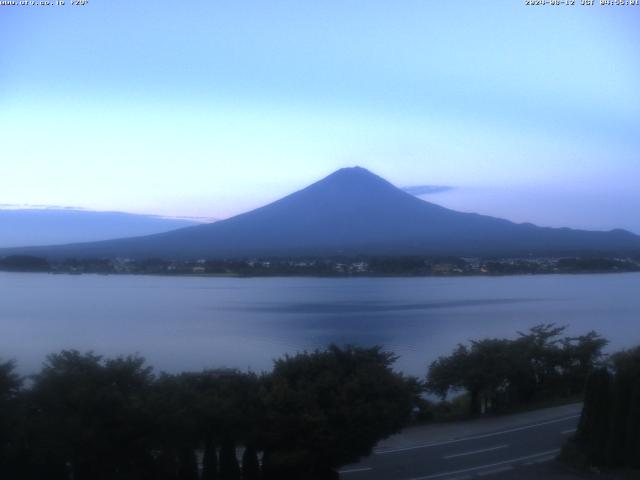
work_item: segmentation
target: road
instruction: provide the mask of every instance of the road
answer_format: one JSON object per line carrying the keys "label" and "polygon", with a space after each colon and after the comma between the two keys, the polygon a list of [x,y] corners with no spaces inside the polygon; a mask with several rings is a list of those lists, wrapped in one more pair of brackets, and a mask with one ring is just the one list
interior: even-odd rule
{"label": "road", "polygon": [[514,471],[513,479],[518,477],[514,469],[550,461],[557,456],[559,450],[570,434],[574,432],[580,415],[581,405],[575,404],[520,414],[448,424],[438,424],[411,428],[379,444],[372,455],[357,464],[346,466],[340,472],[342,480],[458,480],[476,478],[486,478],[506,472]]}

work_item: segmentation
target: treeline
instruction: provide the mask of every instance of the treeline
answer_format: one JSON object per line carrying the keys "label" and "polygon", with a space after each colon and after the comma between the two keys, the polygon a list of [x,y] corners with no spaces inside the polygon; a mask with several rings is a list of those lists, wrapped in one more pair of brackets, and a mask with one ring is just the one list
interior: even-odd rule
{"label": "treeline", "polygon": [[44,258],[25,255],[0,257],[0,270],[21,272],[124,274],[189,275],[226,275],[259,277],[264,276],[452,276],[479,275],[520,275],[527,274],[633,272],[640,272],[640,258],[627,258],[623,259],[599,257],[516,259],[477,259],[449,257],[399,256],[314,258],[206,259],[183,261],[154,258],[136,260],[126,259],[79,259],[73,258],[51,262]]}
{"label": "treeline", "polygon": [[607,365],[593,372],[590,376],[587,383],[583,410],[576,434],[563,449],[562,458],[566,461],[578,466],[592,466],[618,469],[623,468],[640,469],[640,347],[614,354]]}
{"label": "treeline", "polygon": [[340,347],[332,346],[325,350],[285,357],[276,361],[271,372],[259,375],[232,370],[207,370],[200,372],[156,375],[141,357],[104,359],[91,353],[65,351],[49,356],[39,373],[27,379],[17,376],[13,362],[0,363],[0,478],[8,480],[240,480],[305,480],[338,478],[337,468],[367,455],[379,440],[397,431],[410,420],[420,390],[418,381],[392,371],[394,356],[377,348]]}
{"label": "treeline", "polygon": [[427,388],[431,393],[446,397],[450,394],[465,394],[468,398],[468,411],[472,414],[501,411],[536,402],[562,399],[581,395],[586,379],[593,370],[599,367],[607,341],[592,331],[585,335],[573,337],[564,335],[565,328],[550,324],[543,324],[534,327],[514,339],[486,339],[472,342],[468,345],[460,344],[451,355],[441,357],[432,363],[427,373]]}
{"label": "treeline", "polygon": [[51,266],[45,258],[25,255],[17,255],[0,258],[0,269],[5,271],[26,272],[47,272],[51,270]]}
{"label": "treeline", "polygon": [[321,480],[338,478],[337,469],[368,455],[378,441],[400,430],[412,420],[433,418],[450,400],[435,404],[423,398],[425,392],[466,400],[466,414],[506,411],[543,400],[579,399],[589,378],[585,408],[578,439],[591,456],[606,450],[606,457],[597,457],[593,462],[626,462],[637,452],[640,414],[640,350],[614,356],[610,367],[602,352],[607,342],[595,332],[573,337],[565,335],[565,328],[543,323],[512,339],[485,339],[458,346],[451,354],[432,362],[424,381],[393,372],[394,355],[379,348],[337,347],[277,359],[271,372],[259,374],[222,369],[176,374],[157,374],[139,356],[103,358],[92,353],[65,351],[49,356],[39,373],[21,379],[12,362],[0,363],[0,478],[10,480],[279,480]]}

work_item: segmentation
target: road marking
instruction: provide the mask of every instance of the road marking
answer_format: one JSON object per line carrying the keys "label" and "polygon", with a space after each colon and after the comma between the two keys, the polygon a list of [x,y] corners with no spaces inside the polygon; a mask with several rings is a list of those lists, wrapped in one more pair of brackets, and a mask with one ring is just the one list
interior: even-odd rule
{"label": "road marking", "polygon": [[461,474],[481,470],[490,469],[494,467],[521,462],[539,457],[553,455],[557,454],[561,450],[557,449],[542,452],[522,457],[507,460],[490,464],[482,465],[454,471],[446,472],[419,477],[412,478],[411,480],[428,480]]}
{"label": "road marking", "polygon": [[450,459],[464,456],[477,454],[496,450],[503,449],[508,447],[508,445],[504,444],[506,445],[501,445],[493,447],[490,447],[478,450],[461,453],[454,454],[445,456],[442,458],[446,459]]}
{"label": "road marking", "polygon": [[580,413],[562,418],[525,426],[513,428],[497,432],[472,436],[441,442],[430,443],[392,449],[374,451],[374,454],[379,455],[389,454],[420,449],[457,443],[492,437],[515,432],[566,421],[572,419],[580,417]]}
{"label": "road marking", "polygon": [[548,462],[554,459],[556,455],[552,455],[550,456],[544,457],[527,462],[523,464],[523,465],[527,466],[542,463]]}
{"label": "road marking", "polygon": [[559,432],[563,435],[568,435],[573,433],[576,432],[577,429],[575,428],[571,429],[565,430],[561,432]]}
{"label": "road marking", "polygon": [[343,474],[356,473],[361,472],[370,471],[373,469],[370,467],[364,467],[360,468],[356,468],[343,470],[339,470],[339,472],[337,473]]}
{"label": "road marking", "polygon": [[481,477],[483,476],[492,475],[503,472],[512,470],[514,467],[510,465],[507,465],[509,466],[500,467],[489,470],[483,471],[478,473],[477,475]]}

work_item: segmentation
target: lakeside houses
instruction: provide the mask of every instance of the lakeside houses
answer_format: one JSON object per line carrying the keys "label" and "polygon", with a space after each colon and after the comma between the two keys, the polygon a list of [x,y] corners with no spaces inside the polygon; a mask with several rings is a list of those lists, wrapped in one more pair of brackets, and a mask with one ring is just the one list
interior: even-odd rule
{"label": "lakeside houses", "polygon": [[102,274],[210,275],[261,276],[459,276],[581,273],[628,272],[640,272],[640,257],[579,257],[489,258],[459,258],[455,257],[439,258],[403,257],[350,258],[294,258],[288,259],[276,258],[243,260],[239,259],[217,260],[200,259],[193,261],[171,261],[160,259],[137,260],[129,258],[103,259],[67,259],[51,263],[42,258],[26,256],[0,257],[0,271],[33,271],[75,274],[89,273]]}

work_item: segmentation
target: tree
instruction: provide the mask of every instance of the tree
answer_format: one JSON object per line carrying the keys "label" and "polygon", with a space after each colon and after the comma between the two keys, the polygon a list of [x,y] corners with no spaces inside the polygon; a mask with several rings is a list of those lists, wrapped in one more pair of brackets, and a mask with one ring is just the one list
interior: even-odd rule
{"label": "tree", "polygon": [[581,393],[588,374],[601,363],[602,351],[607,342],[594,331],[582,336],[560,338],[566,327],[557,327],[553,324],[543,324],[532,327],[527,333],[520,333],[517,339],[487,339],[470,342],[470,346],[460,345],[448,356],[442,356],[432,363],[427,374],[428,390],[444,398],[451,392],[462,389],[470,395],[470,414],[482,413],[490,409],[497,409],[542,398],[555,398]]}
{"label": "tree", "polygon": [[590,373],[601,363],[603,356],[602,351],[609,342],[594,331],[587,332],[587,334],[575,337],[567,337],[561,340],[562,347],[561,354],[562,358],[561,363],[566,386],[569,394],[581,392],[584,389],[586,381]]}
{"label": "tree", "polygon": [[205,441],[203,457],[203,463],[202,480],[218,480],[218,460],[216,448],[215,444],[211,438],[207,438]]}
{"label": "tree", "polygon": [[141,473],[147,470],[150,460],[148,456],[147,438],[150,422],[145,406],[145,399],[152,377],[150,368],[145,366],[143,358],[135,357],[120,358],[104,362],[101,357],[90,353],[82,354],[76,351],[64,351],[58,354],[50,355],[40,373],[34,377],[33,386],[29,396],[33,414],[29,420],[32,431],[32,439],[35,459],[32,463],[35,469],[49,470],[53,461],[59,471],[64,464],[76,480],[93,480],[108,479],[127,474],[144,478]]}
{"label": "tree", "polygon": [[22,379],[15,371],[15,364],[12,360],[5,362],[0,362],[0,477],[5,477],[9,478],[13,475],[16,475],[20,467],[18,460],[21,447],[18,439],[22,432],[20,431],[22,426],[17,416],[20,406],[17,401],[18,395],[21,393]]}
{"label": "tree", "polygon": [[194,388],[189,374],[174,375],[163,373],[153,383],[148,403],[148,408],[153,421],[150,434],[153,440],[152,444],[153,450],[157,452],[155,463],[155,477],[165,480],[176,480],[182,475],[187,475],[190,470],[191,455],[200,443],[200,428],[196,411],[198,395]]}
{"label": "tree", "polygon": [[236,447],[234,442],[231,438],[227,437],[222,442],[220,454],[220,473],[219,478],[222,480],[240,480],[241,474],[239,465],[236,454]]}
{"label": "tree", "polygon": [[368,454],[379,440],[397,431],[409,420],[417,393],[417,383],[393,371],[390,367],[397,358],[378,347],[370,348],[348,347],[342,348],[332,345],[327,349],[287,356],[275,362],[273,372],[266,380],[265,407],[270,417],[264,441],[263,473],[265,479],[313,479],[336,478],[335,468],[355,461]]}
{"label": "tree", "polygon": [[470,394],[470,414],[483,413],[497,404],[508,394],[509,379],[513,377],[513,366],[512,361],[513,351],[508,340],[486,339],[471,342],[471,349],[460,344],[450,357],[441,357],[430,366],[427,378],[427,384],[430,391],[444,397],[452,390],[463,389]]}
{"label": "tree", "polygon": [[178,480],[198,480],[198,475],[197,458],[193,449],[186,446],[179,451],[178,473]]}
{"label": "tree", "polygon": [[597,465],[604,465],[606,461],[607,446],[609,439],[609,430],[610,396],[611,381],[609,372],[605,367],[591,373],[586,384],[584,404],[576,435],[577,441],[582,442],[589,458]]}
{"label": "tree", "polygon": [[560,335],[566,330],[566,326],[558,326],[552,323],[533,326],[527,333],[518,332],[519,338],[515,341],[516,351],[524,356],[527,367],[522,373],[531,383],[528,389],[531,393],[530,401],[536,396],[552,394],[558,386],[558,380],[561,374],[559,368],[563,359]]}
{"label": "tree", "polygon": [[640,467],[640,381],[635,383],[630,401],[631,408],[630,409],[627,422],[627,442],[625,450],[625,464],[632,468],[639,469]]}
{"label": "tree", "polygon": [[581,463],[607,467],[622,468],[628,467],[639,468],[640,462],[640,346],[630,350],[619,352],[613,355],[608,366],[597,369],[589,375],[586,387],[584,406],[575,438],[570,440],[564,451],[570,452],[565,458],[579,458]]}
{"label": "tree", "polygon": [[[206,467],[204,472],[205,478],[239,478],[240,471],[235,452],[235,444],[256,445],[261,432],[264,415],[264,408],[260,393],[260,380],[254,373],[244,373],[230,369],[216,369],[185,375],[195,393],[194,414],[199,428],[198,435],[205,447]],[[219,473],[217,472],[218,462],[216,455],[216,446],[220,446]]]}
{"label": "tree", "polygon": [[242,476],[243,480],[261,480],[261,472],[256,449],[252,444],[248,444],[243,452],[242,461]]}
{"label": "tree", "polygon": [[612,393],[612,403],[608,449],[608,463],[612,466],[624,466],[628,464],[629,449],[634,450],[637,439],[637,432],[632,429],[629,421],[635,422],[637,418],[639,405],[631,403],[636,390],[640,384],[640,346],[636,348],[620,352],[611,357],[614,374]]}
{"label": "tree", "polygon": [[4,403],[14,398],[20,390],[23,380],[15,371],[15,362],[11,361],[0,362],[0,402]]}
{"label": "tree", "polygon": [[432,362],[429,368],[427,378],[427,387],[430,392],[445,398],[452,389],[463,388],[467,388],[466,381],[466,375],[470,368],[471,358],[469,349],[466,345],[459,344],[450,356],[442,356]]}
{"label": "tree", "polygon": [[0,259],[0,270],[4,270],[20,272],[45,272],[50,270],[50,266],[46,259],[39,257],[24,255],[13,255]]}

